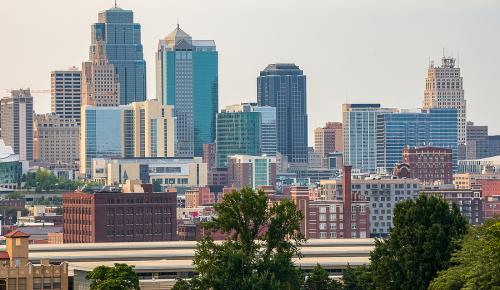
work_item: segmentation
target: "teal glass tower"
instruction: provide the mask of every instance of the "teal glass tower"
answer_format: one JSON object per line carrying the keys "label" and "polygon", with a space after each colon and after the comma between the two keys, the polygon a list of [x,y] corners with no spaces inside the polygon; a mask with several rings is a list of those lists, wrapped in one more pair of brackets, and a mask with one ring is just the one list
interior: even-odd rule
{"label": "teal glass tower", "polygon": [[133,11],[116,7],[100,12],[98,16],[98,22],[92,25],[92,33],[90,51],[90,60],[94,59],[94,55],[97,51],[98,43],[103,43],[105,53],[108,61],[113,64],[117,72],[120,85],[120,104],[125,105],[134,102],[143,101],[147,99],[146,90],[146,64],[143,55],[143,48],[141,42],[141,25],[133,22]]}
{"label": "teal glass tower", "polygon": [[157,97],[166,105],[173,105],[177,122],[177,137],[176,156],[181,157],[203,156],[203,144],[213,143],[215,139],[216,123],[216,117],[218,110],[218,54],[214,40],[193,40],[191,36],[178,27],[165,38],[159,41],[156,57],[157,91]]}

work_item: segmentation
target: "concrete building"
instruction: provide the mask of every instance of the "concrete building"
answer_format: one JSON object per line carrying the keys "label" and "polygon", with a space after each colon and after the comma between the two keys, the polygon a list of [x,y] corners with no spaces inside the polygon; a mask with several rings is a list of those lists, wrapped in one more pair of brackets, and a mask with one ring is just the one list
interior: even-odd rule
{"label": "concrete building", "polygon": [[176,29],[163,39],[159,41],[156,56],[157,96],[164,105],[175,106],[175,115],[178,119],[177,136],[178,142],[176,156],[183,157],[203,156],[203,144],[214,143],[216,131],[216,115],[218,111],[218,53],[214,40],[194,40],[177,25]]}
{"label": "concrete building", "polygon": [[207,164],[208,171],[216,167],[217,162],[216,156],[216,145],[215,143],[211,143],[209,144],[204,144],[203,147],[203,162]]}
{"label": "concrete building", "polygon": [[80,128],[76,120],[72,118],[64,118],[56,114],[36,114],[34,118],[34,135],[33,139],[34,143],[34,161],[47,162],[53,164],[62,164],[72,166],[76,166],[80,156]]}
{"label": "concrete building", "polygon": [[314,130],[314,150],[320,153],[323,159],[323,164],[321,165],[325,168],[328,168],[328,154],[338,152],[343,152],[343,132],[342,123],[338,122],[329,122],[323,127],[319,127]]}
{"label": "concrete building", "polygon": [[[145,101],[147,99],[146,88],[146,63],[143,57],[143,47],[141,41],[141,27],[139,23],[134,23],[133,11],[120,8],[116,6],[98,13],[98,21],[92,25],[91,34],[91,42],[89,54],[89,60],[92,61],[99,57],[95,56],[104,52],[106,60],[113,65],[118,76],[120,104],[125,105],[135,102]],[[107,90],[114,90],[113,84],[116,83],[111,72],[106,69],[108,73],[105,78],[108,83]],[[104,87],[107,82],[100,82]]]}
{"label": "concrete building", "polygon": [[409,165],[410,169],[410,177],[413,178],[418,179],[425,183],[434,183],[436,182],[444,184],[452,184],[453,182],[452,149],[435,147],[418,147],[416,148],[405,148],[403,151],[403,162]]}
{"label": "concrete building", "polygon": [[0,252],[0,289],[17,290],[26,290],[49,289],[68,290],[68,265],[66,262],[54,263],[50,263],[49,259],[41,259],[39,264],[34,264],[29,261],[29,240],[30,235],[20,231],[13,231],[5,236],[5,251]]}
{"label": "concrete building", "polygon": [[177,239],[176,230],[177,226],[176,211],[176,192],[153,192],[152,185],[142,185],[134,181],[128,181],[121,192],[110,191],[89,193],[79,192],[67,193],[63,195],[64,217],[64,243],[86,243],[119,242],[169,241]]}
{"label": "concrete building", "polygon": [[108,61],[107,55],[105,49],[105,42],[101,40],[95,43],[95,51],[91,56],[91,61],[83,62],[82,67],[82,95],[81,97],[83,106],[87,105],[100,107],[115,106],[120,106],[120,81],[114,65]]}
{"label": "concrete building", "polygon": [[18,188],[23,173],[22,170],[22,165],[19,159],[19,155],[15,154],[12,147],[5,145],[4,141],[0,138],[0,191],[11,191]]}
{"label": "concrete building", "polygon": [[124,183],[128,180],[140,180],[144,183],[150,183],[159,182],[163,188],[176,187],[191,187],[204,186],[208,185],[207,178],[207,170],[206,163],[203,163],[201,157],[189,158],[172,158],[142,158],[120,159],[122,158],[108,159],[98,158],[93,160],[92,180],[102,184],[111,185]]}
{"label": "concrete building", "polygon": [[81,72],[77,67],[72,67],[66,70],[57,70],[51,72],[51,112],[56,114],[64,119],[73,119],[80,125],[81,100],[82,96]]}
{"label": "concrete building", "polygon": [[458,173],[484,174],[500,174],[500,155],[486,158],[470,160],[459,160],[458,165]]}
{"label": "concrete building", "polygon": [[2,131],[1,136],[7,146],[11,146],[15,153],[19,155],[20,160],[27,161],[33,160],[33,97],[32,97],[29,89],[11,90],[11,96],[1,99],[0,104],[1,126]]}
{"label": "concrete building", "polygon": [[458,110],[458,124],[457,122],[458,141],[459,145],[465,145],[467,137],[466,129],[466,101],[464,97],[463,80],[460,69],[456,64],[455,58],[450,57],[443,57],[441,66],[435,66],[433,61],[430,64],[428,70],[425,87],[423,109],[438,108],[452,108]]}
{"label": "concrete building", "polygon": [[268,186],[275,187],[276,179],[276,158],[271,156],[261,155],[263,156],[236,155],[228,156],[228,180],[227,185],[234,188],[239,189],[246,187],[250,187],[254,189],[264,186]]}
{"label": "concrete building", "polygon": [[270,106],[276,108],[277,131],[277,150],[281,155],[286,156],[287,160],[290,164],[307,164],[308,152],[308,129],[307,100],[306,77],[298,66],[294,64],[277,63],[268,65],[260,74],[257,80],[257,98],[259,106]]}
{"label": "concrete building", "polygon": [[474,184],[476,184],[476,180],[483,179],[500,180],[500,172],[496,172],[498,173],[483,173],[485,174],[477,173],[458,173],[453,175],[453,179],[454,179],[453,183],[455,188],[458,189],[471,189]]}

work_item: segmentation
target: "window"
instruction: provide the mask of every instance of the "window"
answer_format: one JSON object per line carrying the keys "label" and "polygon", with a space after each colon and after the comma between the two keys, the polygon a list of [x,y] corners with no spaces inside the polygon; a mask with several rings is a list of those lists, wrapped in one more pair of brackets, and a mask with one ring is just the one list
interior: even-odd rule
{"label": "window", "polygon": [[332,221],[336,221],[336,214],[330,214],[330,220]]}
{"label": "window", "polygon": [[320,223],[319,228],[321,230],[326,230],[326,223]]}
{"label": "window", "polygon": [[319,216],[319,220],[322,221],[326,221],[326,214],[320,214]]}
{"label": "window", "polygon": [[326,239],[327,237],[327,233],[325,232],[320,232],[320,239]]}

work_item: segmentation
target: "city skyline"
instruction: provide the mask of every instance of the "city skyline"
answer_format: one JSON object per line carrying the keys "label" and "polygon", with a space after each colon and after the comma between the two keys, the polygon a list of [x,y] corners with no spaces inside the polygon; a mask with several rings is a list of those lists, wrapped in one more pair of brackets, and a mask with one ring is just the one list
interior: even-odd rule
{"label": "city skyline", "polygon": [[[134,11],[134,21],[142,25],[142,40],[147,67],[147,89],[149,98],[155,96],[154,54],[157,41],[173,29],[178,21],[185,30],[201,39],[215,39],[220,52],[219,69],[220,108],[239,102],[256,101],[256,78],[260,69],[269,63],[293,62],[300,66],[308,77],[309,132],[329,121],[341,121],[341,103],[376,102],[387,106],[410,108],[421,107],[424,95],[426,70],[431,59],[439,64],[444,46],[446,55],[460,57],[469,120],[479,125],[490,125],[490,134],[500,134],[500,128],[495,119],[495,106],[484,105],[495,103],[500,91],[494,84],[497,76],[491,68],[500,64],[500,58],[495,53],[500,48],[500,44],[496,39],[483,38],[476,32],[493,33],[500,22],[496,17],[500,9],[493,1],[479,1],[469,5],[466,1],[441,1],[433,2],[432,11],[425,1],[400,4],[395,1],[384,1],[387,5],[356,1],[349,3],[342,1],[333,2],[316,1],[317,6],[298,2],[294,5],[282,6],[279,0],[267,5],[265,11],[259,10],[260,5],[233,3],[221,0],[211,4],[188,2],[179,4],[153,0],[142,6],[135,1],[119,1],[118,6]],[[21,3],[0,3],[0,23],[6,26],[15,25],[16,30],[7,29],[2,36],[6,43],[19,44],[4,47],[2,62],[6,67],[12,67],[15,72],[3,70],[0,74],[0,90],[21,88],[48,89],[50,85],[50,71],[79,65],[88,58],[89,26],[97,20],[96,12],[111,8],[113,3],[90,1],[71,3],[60,1],[43,2],[26,1]],[[51,106],[48,94],[42,98],[35,96],[35,110],[39,113],[48,112]],[[34,27],[27,17],[15,18],[21,11],[27,16],[39,11],[55,17],[46,17]],[[209,15],[204,13],[209,5],[222,5],[222,8]],[[269,25],[271,15],[284,23],[283,27]],[[37,53],[33,53],[30,43],[44,41],[47,45],[37,45]],[[250,20],[257,17],[263,21],[246,25]],[[29,65],[29,69],[18,74],[15,70]],[[309,144],[312,145],[313,134],[309,134]],[[50,33],[49,29],[58,29],[59,33]],[[60,22],[65,22],[64,26],[54,27]],[[65,44],[64,51],[60,52],[61,43]],[[244,36],[235,38],[235,31]],[[398,20],[398,28],[391,25]],[[451,18],[454,25],[447,26]],[[284,13],[276,14],[279,8]],[[320,41],[325,43],[318,47]]]}

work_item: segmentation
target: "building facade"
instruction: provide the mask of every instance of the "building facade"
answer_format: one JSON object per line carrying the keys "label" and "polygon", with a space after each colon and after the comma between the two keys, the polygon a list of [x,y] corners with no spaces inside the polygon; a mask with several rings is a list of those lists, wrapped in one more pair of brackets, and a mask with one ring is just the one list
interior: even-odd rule
{"label": "building facade", "polygon": [[274,188],[276,183],[276,158],[271,156],[261,155],[263,156],[236,155],[228,156],[228,186],[240,189],[246,187],[250,187],[254,189],[264,186],[270,186]]}
{"label": "building facade", "polygon": [[343,132],[342,123],[338,122],[329,122],[323,127],[319,127],[314,130],[314,149],[321,154],[322,157],[326,157],[330,153],[339,152],[343,152]]}
{"label": "building facade", "polygon": [[164,39],[159,41],[156,57],[157,89],[157,95],[162,101],[164,105],[174,106],[178,122],[177,137],[178,143],[176,156],[182,157],[203,156],[203,144],[213,143],[215,139],[216,117],[218,110],[218,54],[214,40],[195,40],[189,35],[178,27]]}
{"label": "building facade", "polygon": [[242,154],[243,155],[261,155],[261,115],[257,112],[247,111],[241,110],[241,106],[237,105],[235,106],[229,106],[217,114],[216,146],[217,162],[217,167],[227,167],[227,160],[230,155]]}
{"label": "building facade", "polygon": [[448,148],[430,147],[419,147],[415,148],[405,148],[403,151],[403,162],[409,165],[410,177],[418,179],[425,183],[432,183],[439,182],[443,184],[453,184],[453,181],[452,150]]}
{"label": "building facade", "polygon": [[[134,22],[132,11],[120,8],[116,6],[98,13],[98,22],[93,24],[91,30],[91,42],[89,56],[89,60],[94,60],[101,49],[105,54],[107,61],[113,65],[118,76],[120,87],[120,104],[125,105],[134,102],[144,101],[147,99],[146,88],[146,63],[143,57],[143,48],[141,42],[141,28],[140,24]],[[110,85],[109,88],[114,89]]]}
{"label": "building facade", "polygon": [[34,161],[47,162],[53,164],[59,164],[63,165],[76,166],[80,156],[80,128],[76,120],[72,118],[64,118],[56,114],[37,114],[34,118]]}
{"label": "building facade", "polygon": [[72,67],[67,70],[51,71],[51,112],[56,114],[64,119],[73,119],[80,125],[80,119],[82,91],[81,80],[82,72],[75,67]]}
{"label": "building facade", "polygon": [[424,94],[423,109],[438,108],[448,108],[457,109],[458,113],[457,132],[458,143],[462,145],[466,143],[467,136],[466,129],[466,101],[464,97],[463,80],[460,69],[456,64],[456,59],[449,57],[443,57],[441,66],[435,66],[433,61],[430,64],[428,70],[426,81],[426,88]]}
{"label": "building facade", "polygon": [[19,155],[20,160],[27,161],[33,160],[33,97],[32,97],[29,89],[11,90],[11,96],[3,98],[0,102],[1,128],[2,128],[1,136],[7,146],[11,146],[15,153]]}
{"label": "building facade", "polygon": [[0,191],[10,191],[18,188],[19,183],[20,185],[22,174],[22,165],[19,159],[19,155],[15,154],[12,147],[5,145],[4,141],[0,138]]}
{"label": "building facade", "polygon": [[177,240],[176,230],[177,226],[176,209],[176,192],[152,192],[152,186],[143,186],[143,190],[128,192],[100,192],[88,193],[78,192],[63,194],[64,218],[64,243],[85,243],[167,241]]}
{"label": "building facade", "polygon": [[277,140],[277,150],[281,155],[285,156],[290,164],[306,164],[308,156],[308,126],[307,103],[306,77],[301,69],[294,64],[287,64],[280,63],[269,65],[262,71],[257,79],[257,97],[259,106],[270,106],[276,108]]}

